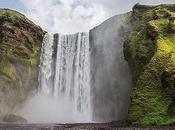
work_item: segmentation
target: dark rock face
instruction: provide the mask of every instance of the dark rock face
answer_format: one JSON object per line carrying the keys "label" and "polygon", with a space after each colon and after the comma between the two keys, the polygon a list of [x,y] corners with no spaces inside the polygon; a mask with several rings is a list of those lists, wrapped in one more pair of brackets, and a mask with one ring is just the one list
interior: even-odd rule
{"label": "dark rock face", "polygon": [[27,123],[27,120],[24,118],[20,116],[12,114],[8,115],[7,115],[3,117],[3,122],[10,123]]}
{"label": "dark rock face", "polygon": [[15,11],[6,9],[0,9],[0,116],[10,113],[17,104],[21,102],[26,98],[28,93],[34,88],[38,87],[37,75],[38,77],[38,70],[39,56],[42,43],[42,40],[44,35],[44,31],[38,26],[33,23],[29,20],[23,15]]}
{"label": "dark rock face", "polygon": [[175,33],[175,17],[170,17],[169,20],[169,31],[173,33]]}

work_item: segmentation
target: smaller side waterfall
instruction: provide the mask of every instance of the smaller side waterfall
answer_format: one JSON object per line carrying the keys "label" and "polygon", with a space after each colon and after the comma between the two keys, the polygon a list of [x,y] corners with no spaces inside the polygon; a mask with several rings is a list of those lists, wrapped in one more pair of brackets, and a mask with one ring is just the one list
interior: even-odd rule
{"label": "smaller side waterfall", "polygon": [[[66,109],[71,109],[72,114],[77,118],[78,122],[91,122],[91,97],[90,93],[91,89],[90,80],[90,63],[89,40],[89,33],[77,33],[70,35],[54,34],[58,36],[56,38],[52,35],[46,34],[43,41],[43,46],[41,56],[40,71],[39,75],[40,89],[40,93],[47,95],[52,95],[54,99],[59,99],[59,101],[63,102],[68,105],[62,107]],[[53,46],[56,44],[56,51]],[[54,50],[56,54],[54,58]],[[71,118],[66,114],[67,118]],[[58,109],[59,112],[59,108]]]}
{"label": "smaller side waterfall", "polygon": [[52,55],[53,57],[53,41],[54,43],[53,35],[51,35],[47,33],[44,37],[42,45],[41,55],[40,58],[40,63],[39,80],[39,89],[40,89],[39,91],[46,94],[50,94],[52,91],[53,80],[52,79],[53,68],[52,66],[53,60]]}

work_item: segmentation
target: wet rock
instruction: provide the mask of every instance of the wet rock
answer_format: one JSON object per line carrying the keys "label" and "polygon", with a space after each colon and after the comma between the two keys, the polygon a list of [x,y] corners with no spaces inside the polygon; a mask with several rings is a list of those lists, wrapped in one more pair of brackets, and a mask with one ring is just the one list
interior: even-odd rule
{"label": "wet rock", "polygon": [[171,33],[175,33],[175,17],[171,17],[169,20],[169,30]]}
{"label": "wet rock", "polygon": [[27,123],[27,120],[24,118],[18,115],[11,114],[4,116],[3,121],[3,122],[12,123]]}
{"label": "wet rock", "polygon": [[152,26],[149,22],[147,25],[147,33],[148,37],[150,37],[153,41],[157,36],[158,38],[158,33],[154,26]]}

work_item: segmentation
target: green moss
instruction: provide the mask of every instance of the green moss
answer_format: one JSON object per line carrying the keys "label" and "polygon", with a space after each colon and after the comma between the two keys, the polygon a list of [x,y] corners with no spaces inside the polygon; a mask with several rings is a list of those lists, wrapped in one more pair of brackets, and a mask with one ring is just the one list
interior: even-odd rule
{"label": "green moss", "polygon": [[[175,116],[174,111],[175,105],[174,100],[175,94],[171,92],[175,92],[175,78],[175,73],[173,73],[175,70],[175,45],[174,43],[175,39],[175,35],[170,29],[170,23],[174,16],[174,12],[171,11],[174,6],[168,5],[161,5],[159,6],[150,6],[147,8],[142,9],[138,7],[136,7],[137,13],[133,11],[133,14],[131,18],[131,22],[133,27],[133,31],[130,35],[125,42],[124,47],[124,51],[125,57],[129,64],[132,71],[134,83],[133,85],[134,87],[131,93],[131,106],[129,110],[129,115],[128,119],[139,124],[144,125],[160,125],[175,124]],[[134,23],[132,22],[133,18],[137,21]],[[170,73],[168,76],[164,73],[166,72]],[[137,23],[137,25],[134,24]]]}
{"label": "green moss", "polygon": [[26,98],[28,93],[33,89],[36,89],[38,85],[37,79],[38,73],[39,56],[42,43],[42,40],[45,32],[38,26],[36,25],[23,15],[15,11],[6,9],[0,9],[0,65],[0,119],[3,114],[7,114],[7,112],[12,112],[14,107],[20,103]]}

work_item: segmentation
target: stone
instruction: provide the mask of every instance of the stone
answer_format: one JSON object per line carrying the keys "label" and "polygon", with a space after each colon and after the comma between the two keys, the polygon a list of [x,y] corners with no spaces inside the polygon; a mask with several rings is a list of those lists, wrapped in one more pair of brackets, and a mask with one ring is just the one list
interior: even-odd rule
{"label": "stone", "polygon": [[27,123],[27,120],[24,118],[18,115],[12,114],[11,114],[4,116],[3,121],[3,122],[10,123]]}

